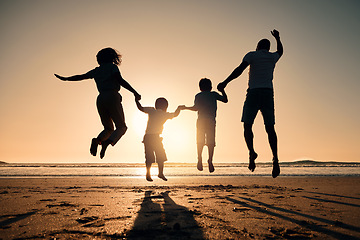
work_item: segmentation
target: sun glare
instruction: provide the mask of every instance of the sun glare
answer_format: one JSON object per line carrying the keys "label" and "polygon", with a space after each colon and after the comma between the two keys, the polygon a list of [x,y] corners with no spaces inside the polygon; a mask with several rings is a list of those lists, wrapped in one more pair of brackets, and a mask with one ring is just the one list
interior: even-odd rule
{"label": "sun glare", "polygon": [[187,149],[190,141],[194,138],[194,134],[190,134],[189,129],[184,126],[186,125],[179,123],[179,121],[175,122],[167,121],[169,122],[165,123],[163,134],[163,138],[164,138],[163,142],[165,146],[169,146],[168,147],[173,149],[177,149],[182,152],[186,149]]}
{"label": "sun glare", "polygon": [[163,141],[164,147],[170,162],[188,162],[192,160],[192,158],[196,156],[196,152],[195,151],[196,147],[195,138],[195,129],[191,128],[187,122],[183,117],[179,119],[170,120],[165,123],[163,134]]}
{"label": "sun glare", "polygon": [[[193,152],[196,147],[195,138],[195,129],[188,126],[187,119],[180,119],[180,117],[167,121],[164,125],[164,129],[162,134],[163,140],[163,144],[167,155],[172,158],[172,161],[177,162],[184,162],[188,154]],[[140,111],[136,111],[133,116],[133,124],[136,134],[142,139],[145,133],[148,117],[148,115]]]}
{"label": "sun glare", "polygon": [[137,135],[142,138],[144,136],[146,128],[147,123],[148,115],[140,111],[135,111],[134,115],[133,116],[133,125]]}

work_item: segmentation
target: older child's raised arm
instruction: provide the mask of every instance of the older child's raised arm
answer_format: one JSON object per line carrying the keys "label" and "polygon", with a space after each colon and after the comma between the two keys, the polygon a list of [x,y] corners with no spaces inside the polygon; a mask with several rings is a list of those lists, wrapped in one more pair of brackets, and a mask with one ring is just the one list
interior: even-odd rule
{"label": "older child's raised arm", "polygon": [[223,98],[219,99],[219,101],[221,101],[225,103],[229,102],[228,101],[228,98],[226,93],[224,89],[220,89],[220,91],[222,95],[221,97]]}
{"label": "older child's raised arm", "polygon": [[187,107],[183,105],[183,108],[182,106],[181,110],[185,110],[198,111],[197,107],[195,105],[190,107]]}

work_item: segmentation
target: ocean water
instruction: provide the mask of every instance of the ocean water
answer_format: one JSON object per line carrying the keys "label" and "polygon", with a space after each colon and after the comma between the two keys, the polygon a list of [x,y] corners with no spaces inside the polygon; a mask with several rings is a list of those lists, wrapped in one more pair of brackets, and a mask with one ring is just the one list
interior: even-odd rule
{"label": "ocean water", "polygon": [[[145,164],[104,163],[100,164],[55,164],[33,163],[19,163],[15,164],[0,164],[0,178],[11,177],[102,177],[141,177],[145,176]],[[204,171],[201,172],[196,169],[196,163],[165,163],[165,167],[164,172],[167,177],[183,177],[202,176],[271,176],[272,167],[271,163],[258,163],[255,172],[250,172],[247,168],[247,163],[226,163],[214,164],[215,168],[215,172],[210,174],[207,170],[207,163],[204,164]],[[281,176],[360,176],[360,163],[328,162],[306,161],[297,161],[295,162],[288,162],[280,163],[281,171]],[[152,168],[152,174],[157,175],[157,166],[155,163]]]}

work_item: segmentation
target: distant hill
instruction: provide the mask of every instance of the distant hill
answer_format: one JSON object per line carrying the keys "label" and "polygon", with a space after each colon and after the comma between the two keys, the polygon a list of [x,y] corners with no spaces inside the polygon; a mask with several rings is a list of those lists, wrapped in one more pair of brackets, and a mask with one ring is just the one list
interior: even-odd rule
{"label": "distant hill", "polygon": [[298,160],[300,161],[286,162],[280,162],[280,164],[285,165],[299,165],[318,166],[335,165],[360,165],[360,162],[345,162],[327,161],[323,161],[305,160]]}
{"label": "distant hill", "polygon": [[0,164],[8,164],[6,162],[0,161]]}

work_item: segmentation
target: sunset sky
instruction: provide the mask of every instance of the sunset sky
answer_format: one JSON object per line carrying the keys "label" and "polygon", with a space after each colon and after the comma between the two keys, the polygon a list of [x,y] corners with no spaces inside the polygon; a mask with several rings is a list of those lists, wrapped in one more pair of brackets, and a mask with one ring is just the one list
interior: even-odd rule
{"label": "sunset sky", "polygon": [[[109,46],[118,50],[124,58],[120,70],[124,78],[142,95],[142,106],[153,106],[157,97],[166,97],[169,102],[168,111],[174,111],[178,105],[192,106],[195,96],[199,91],[198,82],[203,76],[211,79],[215,90],[218,83],[226,78],[241,62],[246,53],[254,50],[258,41],[267,37],[271,42],[271,51],[276,51],[276,42],[269,31],[278,29],[284,46],[284,54],[276,66],[274,77],[276,122],[279,144],[279,159],[284,162],[305,159],[324,161],[360,161],[360,59],[360,1],[336,0],[299,1],[293,0],[256,1],[168,0],[135,0],[131,1],[65,0],[12,0],[0,2],[0,161],[11,162],[72,162],[95,163],[100,162],[139,163],[144,162],[142,138],[146,127],[147,116],[136,108],[133,95],[123,88],[121,92],[128,131],[115,147],[110,147],[104,159],[89,154],[90,141],[103,129],[95,105],[97,90],[93,79],[77,82],[62,82],[54,77],[54,73],[66,76],[85,73],[97,66],[95,55],[101,49]],[[226,87],[230,103],[218,103],[216,147],[214,162],[247,162],[248,156],[240,120],[247,87],[248,70]],[[195,122],[197,117],[195,112],[185,111],[165,124],[163,138],[169,162],[196,162]],[[259,155],[258,162],[269,162],[272,158],[260,113],[254,123],[255,149]]]}

